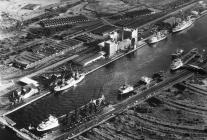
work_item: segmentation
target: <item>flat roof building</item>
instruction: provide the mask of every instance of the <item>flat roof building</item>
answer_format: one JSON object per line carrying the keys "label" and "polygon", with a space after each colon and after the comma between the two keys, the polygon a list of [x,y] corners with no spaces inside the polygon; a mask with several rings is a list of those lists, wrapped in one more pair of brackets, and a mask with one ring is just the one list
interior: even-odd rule
{"label": "flat roof building", "polygon": [[90,20],[86,17],[82,15],[78,15],[78,16],[69,17],[65,17],[50,19],[45,19],[40,21],[40,24],[41,26],[46,28],[51,27],[55,27],[67,25],[81,22],[89,21]]}
{"label": "flat roof building", "polygon": [[39,86],[39,83],[36,81],[28,77],[24,77],[20,79],[19,80],[19,81],[24,83],[28,85],[32,85],[31,84],[37,87]]}
{"label": "flat roof building", "polygon": [[35,53],[26,51],[15,57],[13,62],[15,66],[22,68],[28,69],[26,68],[31,68],[40,64],[45,63],[50,60],[57,56],[63,55],[65,53],[69,51],[71,51],[81,47],[83,44],[83,42],[73,39],[68,39],[55,44],[47,46],[42,46],[34,51],[37,53]]}
{"label": "flat roof building", "polygon": [[109,25],[105,25],[92,31],[93,34],[95,34],[103,36],[109,35],[110,33],[117,30],[117,27]]}

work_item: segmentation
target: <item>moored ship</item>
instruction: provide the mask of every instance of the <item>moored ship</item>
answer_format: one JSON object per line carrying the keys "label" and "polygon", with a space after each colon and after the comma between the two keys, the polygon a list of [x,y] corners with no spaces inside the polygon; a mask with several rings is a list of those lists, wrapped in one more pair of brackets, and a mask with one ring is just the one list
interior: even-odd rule
{"label": "moored ship", "polygon": [[62,81],[57,82],[54,88],[54,91],[60,91],[65,90],[73,86],[74,86],[80,82],[85,78],[85,73],[79,74],[78,72],[74,72],[72,76],[68,79],[66,80],[64,76],[61,80]]}
{"label": "moored ship", "polygon": [[55,128],[59,126],[59,123],[58,118],[54,117],[56,116],[49,115],[48,119],[39,124],[37,128],[37,131],[44,131],[49,130]]}
{"label": "moored ship", "polygon": [[183,20],[176,25],[172,30],[172,32],[175,32],[173,33],[181,31],[188,28],[189,27],[193,24],[194,20],[189,17],[188,16],[187,20]]}
{"label": "moored ship", "polygon": [[142,81],[147,85],[149,85],[152,81],[153,79],[146,76],[142,76],[141,78],[141,82]]}
{"label": "moored ship", "polygon": [[149,40],[148,38],[148,43],[153,44],[163,40],[167,38],[167,37],[164,33],[160,32],[158,32],[153,35],[152,36]]}
{"label": "moored ship", "polygon": [[173,61],[170,67],[172,71],[173,70],[176,70],[183,66],[184,65],[181,59],[178,58],[178,59],[173,60]]}
{"label": "moored ship", "polygon": [[122,85],[119,89],[119,94],[126,94],[133,91],[134,89],[134,87],[126,84]]}
{"label": "moored ship", "polygon": [[81,124],[84,125],[82,124],[86,123],[91,120],[95,118],[94,117],[98,116],[103,113],[108,112],[109,107],[110,108],[108,103],[105,101],[105,97],[103,94],[100,98],[96,99],[92,99],[86,104],[80,107],[75,109],[76,110],[71,111],[68,113],[59,117],[59,121],[61,125],[60,129],[62,130],[60,131],[67,131],[75,129],[75,128]]}

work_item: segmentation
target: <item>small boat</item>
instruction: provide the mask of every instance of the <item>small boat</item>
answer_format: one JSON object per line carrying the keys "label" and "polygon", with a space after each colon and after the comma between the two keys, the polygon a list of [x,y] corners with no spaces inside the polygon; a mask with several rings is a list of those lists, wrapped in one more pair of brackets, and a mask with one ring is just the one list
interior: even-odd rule
{"label": "small boat", "polygon": [[125,94],[133,91],[134,90],[133,86],[132,86],[125,84],[123,85],[119,88],[119,93],[121,94]]}
{"label": "small boat", "polygon": [[44,131],[49,130],[55,128],[59,126],[59,122],[57,118],[55,116],[49,115],[48,119],[47,119],[38,125],[37,130],[38,131]]}
{"label": "small boat", "polygon": [[172,56],[177,57],[181,56],[184,52],[184,50],[182,49],[177,49],[175,53],[172,54]]}

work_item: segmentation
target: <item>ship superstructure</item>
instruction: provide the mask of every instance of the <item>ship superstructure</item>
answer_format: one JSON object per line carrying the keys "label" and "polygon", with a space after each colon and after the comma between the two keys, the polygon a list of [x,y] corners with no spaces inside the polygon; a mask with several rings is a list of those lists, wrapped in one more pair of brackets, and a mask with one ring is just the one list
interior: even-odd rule
{"label": "ship superstructure", "polygon": [[48,119],[47,119],[38,125],[37,130],[38,131],[43,131],[50,130],[51,129],[59,126],[59,122],[57,118],[55,116],[51,115],[49,115]]}
{"label": "ship superstructure", "polygon": [[62,91],[67,89],[78,84],[80,82],[85,78],[85,73],[79,74],[79,72],[73,72],[72,76],[68,79],[64,78],[66,77],[64,75],[61,80],[55,83],[54,91]]}
{"label": "ship superstructure", "polygon": [[162,32],[157,32],[155,33],[154,33],[150,39],[147,41],[151,44],[153,44],[163,40],[167,38],[166,34],[165,34]]}
{"label": "ship superstructure", "polygon": [[126,94],[133,91],[134,89],[134,87],[126,84],[122,85],[119,89],[119,94]]}

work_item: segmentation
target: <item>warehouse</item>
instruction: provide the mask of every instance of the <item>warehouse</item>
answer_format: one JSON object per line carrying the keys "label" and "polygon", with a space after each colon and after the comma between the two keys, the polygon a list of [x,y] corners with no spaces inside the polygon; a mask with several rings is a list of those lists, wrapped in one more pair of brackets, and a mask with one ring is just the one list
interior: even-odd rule
{"label": "warehouse", "polygon": [[114,26],[109,25],[105,25],[92,31],[93,34],[96,34],[102,36],[108,36],[112,33],[116,31],[118,29]]}
{"label": "warehouse", "polygon": [[47,19],[40,21],[40,24],[41,26],[46,28],[51,27],[55,27],[67,25],[76,23],[81,22],[89,21],[90,20],[86,17],[82,15],[78,15],[80,16],[66,17],[51,19]]}
{"label": "warehouse", "polygon": [[41,46],[38,50],[37,48],[36,53],[26,51],[15,57],[13,63],[16,67],[24,69],[31,68],[40,64],[45,63],[54,58],[57,56],[59,56],[69,51],[71,51],[79,48],[82,47],[83,43],[83,42],[73,39],[68,39],[59,43],[49,46]]}
{"label": "warehouse", "polygon": [[106,52],[100,52],[98,53],[92,53],[86,54],[82,56],[77,57],[77,58],[72,60],[74,63],[82,66],[86,66],[100,59],[106,58],[104,57],[105,53]]}

